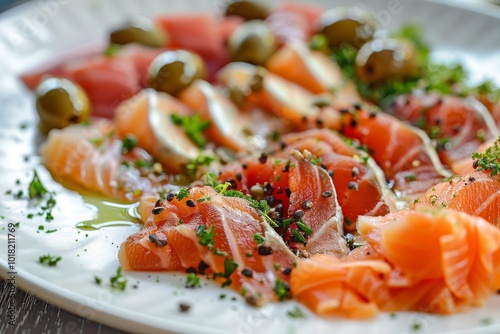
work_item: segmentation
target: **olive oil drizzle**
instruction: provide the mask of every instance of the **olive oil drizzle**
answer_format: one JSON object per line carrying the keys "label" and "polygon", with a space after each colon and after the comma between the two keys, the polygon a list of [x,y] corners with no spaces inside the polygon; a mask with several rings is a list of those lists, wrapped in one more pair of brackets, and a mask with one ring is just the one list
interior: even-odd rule
{"label": "olive oil drizzle", "polygon": [[95,215],[93,219],[84,221],[77,223],[76,227],[83,230],[97,230],[105,227],[128,226],[132,226],[141,223],[140,217],[138,210],[139,203],[126,204],[112,201],[92,195],[82,195],[85,202],[85,205],[95,212]]}

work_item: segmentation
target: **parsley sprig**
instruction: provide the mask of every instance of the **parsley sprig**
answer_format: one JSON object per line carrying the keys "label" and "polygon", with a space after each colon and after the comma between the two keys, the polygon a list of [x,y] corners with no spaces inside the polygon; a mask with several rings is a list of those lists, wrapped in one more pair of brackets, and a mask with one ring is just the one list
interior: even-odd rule
{"label": "parsley sprig", "polygon": [[231,281],[230,276],[234,273],[238,266],[238,263],[233,260],[235,259],[225,258],[224,261],[224,272],[222,273],[216,273],[214,274],[214,278],[218,277],[222,277],[226,279],[222,284],[222,287],[228,286],[232,284],[232,279]]}
{"label": "parsley sprig", "polygon": [[198,114],[191,116],[182,116],[174,113],[170,115],[170,116],[173,123],[179,126],[183,127],[186,134],[198,147],[204,147],[206,143],[206,140],[203,134],[204,131],[207,130],[210,125],[210,121],[203,121]]}
{"label": "parsley sprig", "polygon": [[474,161],[473,164],[477,171],[490,171],[490,175],[493,176],[500,174],[500,136],[493,144],[492,146],[488,148],[482,153],[473,153],[472,157]]}
{"label": "parsley sprig", "polygon": [[110,278],[111,289],[117,290],[124,291],[126,287],[128,281],[127,279],[122,273],[121,267],[118,267],[115,275],[111,277]]}

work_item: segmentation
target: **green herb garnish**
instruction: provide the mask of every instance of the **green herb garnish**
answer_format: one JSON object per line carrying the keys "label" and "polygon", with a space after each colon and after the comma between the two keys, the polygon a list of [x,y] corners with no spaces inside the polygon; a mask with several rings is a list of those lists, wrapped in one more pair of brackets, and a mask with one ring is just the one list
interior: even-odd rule
{"label": "green herb garnish", "polygon": [[207,130],[210,125],[210,121],[203,121],[198,114],[191,116],[183,116],[175,114],[171,114],[171,119],[173,123],[179,126],[183,127],[186,134],[198,147],[204,147],[206,143],[206,140],[202,133]]}
{"label": "green herb garnish", "polygon": [[256,242],[258,245],[261,245],[265,243],[265,239],[260,233],[256,233],[253,236],[253,238]]}
{"label": "green herb garnish", "polygon": [[489,171],[491,176],[499,175],[500,171],[500,136],[493,144],[492,146],[488,148],[482,153],[473,153],[472,155],[473,161],[474,159],[473,165],[477,171]]}
{"label": "green herb garnish", "polygon": [[217,158],[212,156],[201,154],[199,156],[194,159],[190,160],[186,166],[187,174],[192,177],[196,175],[196,173],[201,166],[210,166],[211,163],[217,160]]}
{"label": "green herb garnish", "polygon": [[287,313],[287,315],[293,318],[305,318],[305,314],[304,313],[300,308],[296,306],[291,311],[290,309]]}
{"label": "green herb garnish", "polygon": [[186,278],[185,288],[195,288],[200,286],[200,278],[194,273],[189,273]]}
{"label": "green herb garnish", "polygon": [[222,284],[222,288],[223,287],[231,285],[232,281],[231,281],[230,277],[238,267],[238,263],[235,262],[234,259],[225,258],[224,261],[224,272],[222,273],[215,273],[213,278],[218,277],[222,277],[226,279]]}
{"label": "green herb garnish", "polygon": [[137,138],[133,135],[127,135],[125,139],[122,140],[122,145],[121,152],[122,154],[126,154],[136,147],[138,142],[137,143]]}
{"label": "green herb garnish", "polygon": [[202,245],[207,246],[211,251],[215,245],[215,241],[214,239],[216,235],[214,231],[214,225],[212,225],[208,231],[205,225],[199,225],[196,229],[196,235],[200,238],[199,243]]}
{"label": "green herb garnish", "polygon": [[62,258],[61,256],[52,256],[49,254],[38,257],[40,258],[39,259],[39,262],[42,264],[49,266],[56,266],[59,261],[63,259]]}
{"label": "green herb garnish", "polygon": [[111,288],[117,290],[124,291],[126,287],[128,279],[122,274],[121,267],[118,267],[115,276],[110,277],[110,280]]}

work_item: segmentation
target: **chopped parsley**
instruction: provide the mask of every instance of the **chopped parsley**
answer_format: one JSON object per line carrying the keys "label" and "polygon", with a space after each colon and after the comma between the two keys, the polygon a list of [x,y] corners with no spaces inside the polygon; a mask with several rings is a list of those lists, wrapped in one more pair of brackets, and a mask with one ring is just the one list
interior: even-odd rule
{"label": "chopped parsley", "polygon": [[260,233],[256,233],[253,236],[253,238],[256,242],[258,245],[261,245],[265,243],[265,239]]}
{"label": "chopped parsley", "polygon": [[62,260],[62,257],[60,256],[53,256],[49,254],[38,257],[40,258],[39,259],[39,262],[44,265],[51,266],[56,266],[58,262]]}
{"label": "chopped parsley", "polygon": [[179,126],[183,127],[186,134],[198,147],[204,147],[206,143],[206,140],[203,133],[210,125],[210,121],[203,121],[198,114],[191,116],[182,116],[174,113],[170,115],[170,116],[173,123]]}
{"label": "chopped parsley", "polygon": [[217,160],[217,158],[213,156],[201,154],[199,156],[189,161],[185,168],[186,168],[187,172],[188,175],[192,177],[195,176],[198,170],[201,166],[210,166],[211,163]]}
{"label": "chopped parsley", "polygon": [[132,150],[137,146],[137,138],[133,135],[127,135],[122,141],[122,145],[121,152],[122,154],[126,154]]}
{"label": "chopped parsley", "polygon": [[48,191],[44,186],[41,181],[36,171],[34,171],[33,179],[32,180],[29,185],[28,193],[30,199],[38,198],[42,198],[44,195],[48,193]]}
{"label": "chopped parsley", "polygon": [[177,200],[179,201],[189,196],[189,189],[187,188],[181,188],[176,196]]}
{"label": "chopped parsley", "polygon": [[102,279],[100,277],[96,276],[94,276],[94,281],[97,285],[101,285],[102,281]]}
{"label": "chopped parsley", "polygon": [[472,155],[473,161],[474,159],[473,165],[477,171],[489,171],[491,176],[494,176],[500,174],[500,136],[493,144],[492,146],[488,148],[482,153],[473,153]]}
{"label": "chopped parsley", "polygon": [[303,311],[297,306],[296,305],[293,309],[288,311],[287,314],[289,316],[293,318],[305,318],[305,315]]}
{"label": "chopped parsley", "polygon": [[117,290],[124,291],[126,287],[128,279],[122,274],[121,267],[118,267],[115,276],[110,277],[110,281],[111,287],[112,289]]}
{"label": "chopped parsley", "polygon": [[232,284],[232,282],[230,278],[230,276],[234,273],[238,266],[238,263],[235,262],[234,259],[225,258],[224,261],[224,272],[222,273],[215,273],[213,278],[218,277],[222,277],[226,279],[222,284],[222,287],[228,286]]}
{"label": "chopped parsley", "polygon": [[195,288],[200,286],[200,278],[194,273],[189,273],[186,278],[185,288]]}
{"label": "chopped parsley", "polygon": [[199,243],[202,245],[207,246],[211,251],[215,245],[215,241],[214,239],[216,235],[214,231],[214,225],[212,225],[208,231],[205,225],[199,225],[196,229],[196,235],[200,238]]}
{"label": "chopped parsley", "polygon": [[273,290],[280,301],[282,301],[286,299],[291,298],[290,289],[290,287],[288,283],[280,279],[276,279],[274,285]]}

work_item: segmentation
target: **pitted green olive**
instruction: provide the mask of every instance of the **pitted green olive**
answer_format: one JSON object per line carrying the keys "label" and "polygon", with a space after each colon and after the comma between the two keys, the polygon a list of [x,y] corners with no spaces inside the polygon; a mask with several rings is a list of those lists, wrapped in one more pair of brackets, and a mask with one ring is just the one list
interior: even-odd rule
{"label": "pitted green olive", "polygon": [[419,67],[415,47],[411,42],[403,40],[393,39],[376,39],[367,43],[360,49],[356,58],[356,74],[362,80],[369,83],[377,83],[395,80],[399,80],[414,77],[419,74]]}
{"label": "pitted green olive", "polygon": [[36,106],[39,117],[39,128],[46,135],[50,130],[55,128],[60,129],[75,123],[88,122],[90,114],[90,102],[87,95],[81,87],[68,79],[51,77],[44,80],[39,84],[36,90]]}
{"label": "pitted green olive", "polygon": [[165,32],[158,28],[152,20],[148,18],[140,16],[133,16],[126,25],[110,33],[110,43],[122,45],[132,43],[136,43],[151,47],[159,48],[167,44],[168,38]]}
{"label": "pitted green olive", "polygon": [[237,16],[241,17],[246,20],[254,20],[256,19],[261,20],[265,19],[268,15],[268,7],[263,4],[256,1],[234,1],[229,3],[225,11],[225,16]]}
{"label": "pitted green olive", "polygon": [[182,50],[175,51],[166,51],[157,56],[150,65],[148,71],[148,86],[157,90],[165,92],[174,95],[190,85],[195,79],[205,79],[205,66],[201,57],[193,53]]}
{"label": "pitted green olive", "polygon": [[256,65],[264,65],[268,58],[273,54],[277,47],[276,39],[268,26],[264,21],[258,20],[252,20],[241,24],[233,33],[229,39],[228,46],[229,48],[231,61],[236,61],[247,62]]}
{"label": "pitted green olive", "polygon": [[372,39],[378,27],[377,21],[369,12],[359,7],[336,7],[325,12],[320,18],[318,32],[325,36],[331,49],[335,49],[345,44],[350,45],[358,49],[368,41]]}

